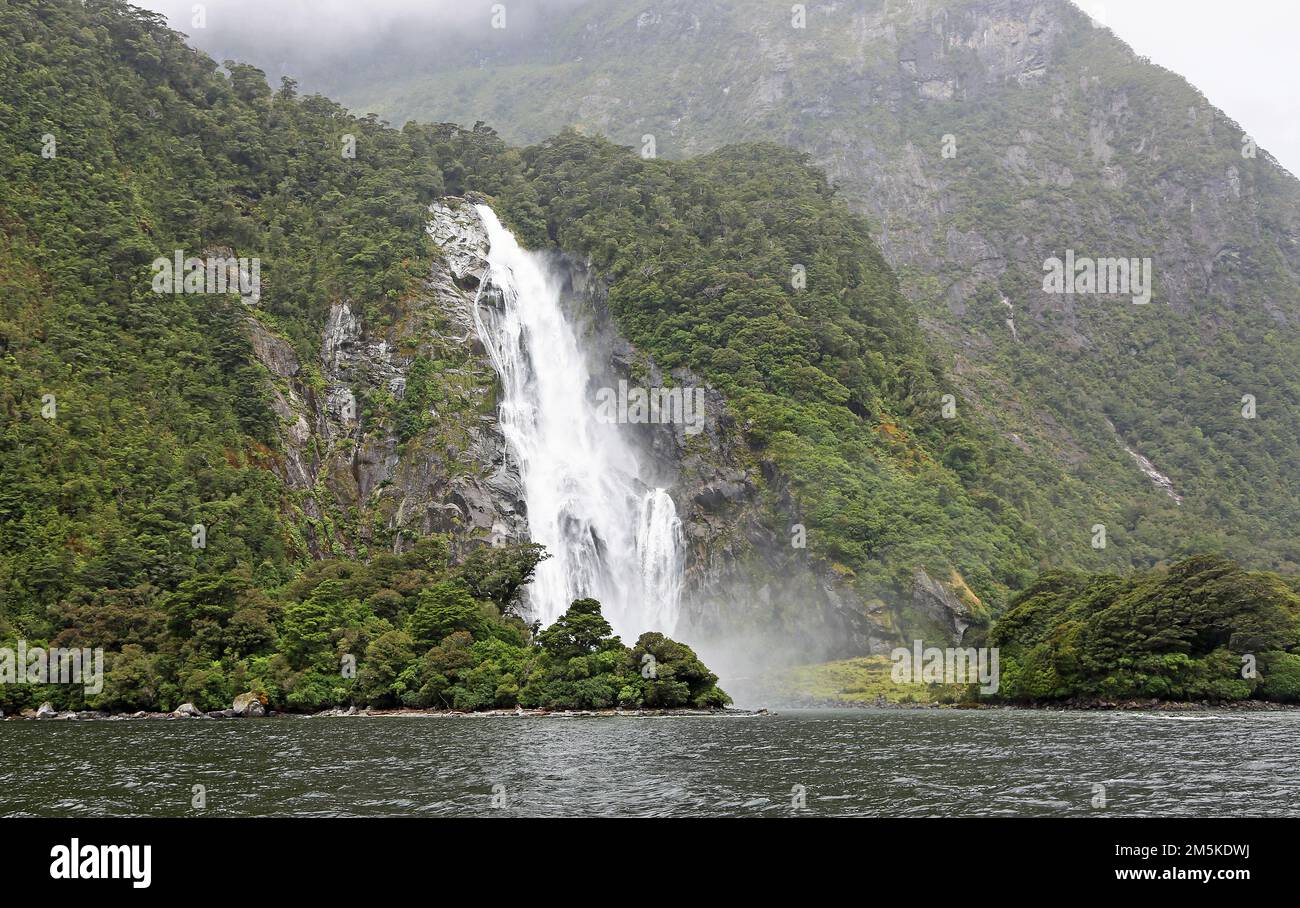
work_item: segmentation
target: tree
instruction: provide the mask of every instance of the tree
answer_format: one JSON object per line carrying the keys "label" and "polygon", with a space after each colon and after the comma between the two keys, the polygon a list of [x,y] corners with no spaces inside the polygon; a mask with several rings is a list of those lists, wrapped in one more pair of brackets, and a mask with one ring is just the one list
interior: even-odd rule
{"label": "tree", "polygon": [[487,622],[481,605],[471,594],[468,586],[463,579],[439,581],[419,595],[417,605],[407,621],[407,631],[417,645],[426,648],[436,645],[446,637],[457,632],[466,632],[473,636],[480,636],[486,632]]}
{"label": "tree", "polygon": [[476,548],[466,560],[462,568],[462,574],[471,594],[477,598],[493,602],[502,615],[510,615],[518,604],[522,588],[531,581],[540,562],[550,557],[542,545],[535,542]]}
{"label": "tree", "polygon": [[631,666],[641,675],[643,692],[642,701],[647,707],[676,707],[689,705],[698,708],[722,707],[731,703],[731,699],[717,687],[718,676],[709,671],[690,647],[672,640],[661,633],[648,632],[641,635],[631,653]]}
{"label": "tree", "polygon": [[617,638],[612,637],[612,626],[602,617],[600,604],[596,599],[583,598],[574,601],[564,615],[538,635],[539,644],[555,660],[562,662],[594,653],[605,644],[611,641],[617,644]]}
{"label": "tree", "polygon": [[400,680],[404,671],[415,657],[415,644],[409,635],[401,631],[389,631],[372,642],[367,649],[357,674],[356,694],[362,702],[381,708],[399,706],[406,691],[406,685]]}
{"label": "tree", "polygon": [[281,648],[295,667],[304,667],[324,653],[333,633],[339,622],[341,604],[341,583],[336,580],[329,580],[320,584],[311,596],[303,601],[289,605],[285,610],[285,616],[281,634]]}

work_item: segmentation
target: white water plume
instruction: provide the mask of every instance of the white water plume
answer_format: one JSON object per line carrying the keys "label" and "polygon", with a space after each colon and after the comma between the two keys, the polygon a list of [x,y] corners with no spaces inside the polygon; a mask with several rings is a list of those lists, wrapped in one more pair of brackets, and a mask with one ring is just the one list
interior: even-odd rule
{"label": "white water plume", "polygon": [[488,274],[480,288],[473,318],[501,381],[500,425],[520,469],[532,539],[546,546],[552,557],[541,564],[529,593],[532,615],[549,625],[578,597],[598,598],[613,629],[629,643],[646,630],[673,633],[677,620],[684,562],[681,526],[671,496],[663,488],[650,488],[642,481],[637,453],[620,426],[599,421],[588,395],[590,373],[575,331],[561,308],[559,286],[542,256],[523,249],[487,205],[477,205],[489,239]]}

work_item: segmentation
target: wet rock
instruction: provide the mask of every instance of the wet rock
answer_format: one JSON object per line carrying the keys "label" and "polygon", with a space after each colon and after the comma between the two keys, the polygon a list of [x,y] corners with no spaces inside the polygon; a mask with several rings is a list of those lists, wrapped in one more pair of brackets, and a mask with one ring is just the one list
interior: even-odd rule
{"label": "wet rock", "polygon": [[39,706],[35,712],[34,717],[38,719],[50,719],[57,718],[58,714],[50,702],[44,702]]}
{"label": "wet rock", "polygon": [[187,702],[181,705],[175,710],[173,714],[179,717],[202,717],[204,714],[192,703]]}
{"label": "wet rock", "polygon": [[235,697],[232,706],[233,716],[242,718],[261,717],[265,715],[265,707],[259,695],[253,692],[246,692]]}
{"label": "wet rock", "polygon": [[453,279],[462,286],[475,287],[479,285],[486,270],[486,257],[488,250],[487,236],[477,212],[468,201],[451,199],[434,204],[430,206],[430,220],[425,230],[439,247]]}
{"label": "wet rock", "polygon": [[694,495],[693,501],[710,513],[718,513],[726,504],[741,502],[747,499],[752,493],[752,487],[749,483],[742,481],[725,480],[720,482],[709,484]]}
{"label": "wet rock", "polygon": [[923,570],[917,570],[913,576],[913,605],[920,614],[927,618],[947,636],[947,642],[960,643],[971,625],[979,620],[969,605],[960,598],[947,586],[931,577]]}

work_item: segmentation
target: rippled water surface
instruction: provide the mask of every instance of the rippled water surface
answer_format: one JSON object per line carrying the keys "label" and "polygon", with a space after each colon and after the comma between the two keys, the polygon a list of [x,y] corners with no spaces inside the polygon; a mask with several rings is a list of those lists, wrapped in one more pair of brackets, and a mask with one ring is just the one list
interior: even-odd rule
{"label": "rippled water surface", "polygon": [[[643,815],[1097,815],[1300,815],[1300,713],[1059,713],[1018,711],[856,710],[796,711],[753,717],[609,718],[283,718],[249,721],[0,722],[0,815]],[[206,810],[191,807],[195,784],[206,787]],[[1097,782],[1105,786],[1106,808],[1093,807]],[[797,785],[803,788],[806,809],[792,808]]]}

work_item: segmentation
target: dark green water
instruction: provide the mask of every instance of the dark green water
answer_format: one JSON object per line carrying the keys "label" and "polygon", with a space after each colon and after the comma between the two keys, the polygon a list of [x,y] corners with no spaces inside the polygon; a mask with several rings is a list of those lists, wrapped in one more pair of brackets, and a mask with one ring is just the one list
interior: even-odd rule
{"label": "dark green water", "polygon": [[[447,719],[443,718],[338,718],[243,721],[0,722],[0,816],[176,815],[533,815],[746,816],[835,815],[935,816],[988,815],[1300,815],[1300,713],[1058,713],[1019,711],[858,710],[789,712],[761,717]],[[193,785],[206,786],[206,809],[191,807]],[[804,786],[806,809],[792,808],[793,787]],[[1095,783],[1104,784],[1107,806],[1094,808]]]}

